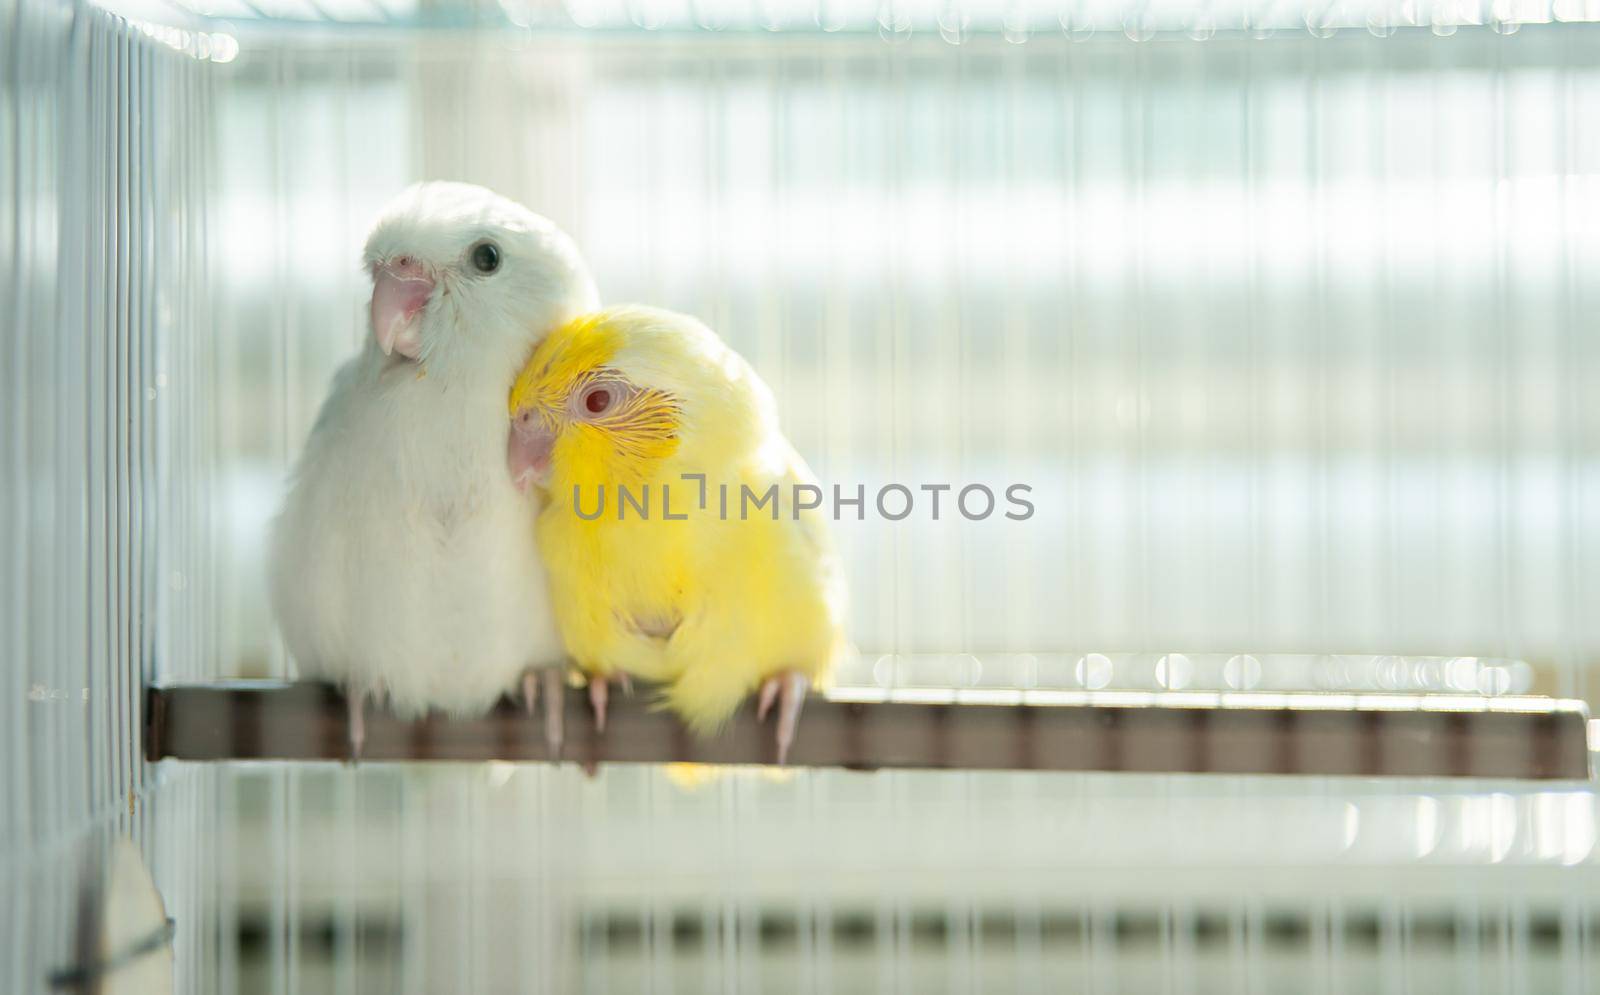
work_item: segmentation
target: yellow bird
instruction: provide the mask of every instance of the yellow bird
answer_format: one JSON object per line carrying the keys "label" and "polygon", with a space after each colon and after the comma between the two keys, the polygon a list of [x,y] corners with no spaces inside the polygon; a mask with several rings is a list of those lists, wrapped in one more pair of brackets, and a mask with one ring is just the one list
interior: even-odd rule
{"label": "yellow bird", "polygon": [[779,429],[772,393],[745,361],[697,319],[668,311],[629,305],[581,317],[550,334],[533,354],[511,388],[507,461],[519,488],[535,483],[546,492],[536,534],[548,572],[557,623],[569,655],[589,679],[589,692],[603,730],[609,682],[635,677],[663,685],[665,703],[697,733],[713,732],[754,692],[760,719],[778,702],[777,758],[784,763],[808,686],[825,679],[845,646],[843,576],[822,515],[822,490]]}

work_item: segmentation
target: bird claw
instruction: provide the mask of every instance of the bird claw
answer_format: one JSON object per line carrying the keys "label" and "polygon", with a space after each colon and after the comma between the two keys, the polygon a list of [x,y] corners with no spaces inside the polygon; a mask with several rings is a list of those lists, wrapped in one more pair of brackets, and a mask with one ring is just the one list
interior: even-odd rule
{"label": "bird claw", "polygon": [[768,678],[760,688],[757,709],[758,721],[764,721],[774,702],[779,703],[776,733],[777,762],[780,766],[786,763],[788,751],[794,739],[798,720],[810,683],[806,675],[793,671],[787,671]]}
{"label": "bird claw", "polygon": [[607,677],[596,675],[590,678],[588,684],[588,694],[590,702],[595,714],[596,731],[601,733],[605,731],[609,690]]}
{"label": "bird claw", "polygon": [[545,741],[550,760],[559,760],[564,742],[564,667],[554,666],[541,668],[530,668],[522,674],[522,697],[525,710],[530,717],[536,714],[542,688]]}
{"label": "bird claw", "polygon": [[764,681],[760,689],[759,694],[757,711],[758,715],[758,721],[764,721],[779,692],[781,683],[780,678],[775,676]]}
{"label": "bird claw", "polygon": [[538,683],[534,669],[530,668],[523,673],[521,681],[522,696],[525,709],[530,718],[535,714],[538,696]]}
{"label": "bird claw", "polygon": [[371,691],[364,687],[350,687],[346,691],[348,739],[350,748],[350,760],[353,765],[359,763],[366,736],[364,717],[365,702]]}
{"label": "bird claw", "polygon": [[552,760],[559,760],[564,742],[564,698],[565,686],[563,668],[551,667],[541,671],[545,698],[544,711],[545,736],[548,753]]}
{"label": "bird claw", "polygon": [[604,733],[607,723],[607,713],[611,687],[613,682],[626,693],[632,695],[633,688],[630,676],[626,672],[618,671],[611,675],[592,674],[588,680],[588,692],[591,705],[595,713],[596,732]]}

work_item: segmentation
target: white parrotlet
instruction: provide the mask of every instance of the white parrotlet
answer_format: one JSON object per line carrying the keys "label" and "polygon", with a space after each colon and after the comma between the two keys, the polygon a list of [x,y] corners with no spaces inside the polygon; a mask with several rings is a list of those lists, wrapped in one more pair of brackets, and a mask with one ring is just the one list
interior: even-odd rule
{"label": "white parrotlet", "polygon": [[272,536],[270,576],[275,616],[302,674],[340,682],[349,697],[351,753],[359,755],[364,736],[363,705],[368,696],[382,697],[402,717],[437,709],[456,715],[480,714],[519,683],[531,712],[542,672],[546,691],[545,733],[554,748],[560,743],[562,645],[551,612],[534,531],[535,504],[512,484],[505,467],[505,398],[519,369],[546,332],[597,306],[595,285],[573,241],[552,222],[483,187],[434,181],[410,187],[384,210],[367,242],[363,259],[373,281],[369,335],[359,353],[340,368],[304,448]]}

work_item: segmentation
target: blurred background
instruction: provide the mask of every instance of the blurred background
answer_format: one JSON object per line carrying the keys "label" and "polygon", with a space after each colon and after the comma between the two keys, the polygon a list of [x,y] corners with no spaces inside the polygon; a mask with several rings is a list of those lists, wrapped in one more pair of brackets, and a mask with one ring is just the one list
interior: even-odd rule
{"label": "blurred background", "polygon": [[364,335],[365,278],[355,260],[369,220],[398,187],[417,177],[460,177],[505,191],[551,216],[578,237],[609,301],[647,300],[702,315],[755,364],[777,391],[788,432],[825,483],[1029,483],[1038,512],[1029,522],[843,522],[857,642],[870,654],[1106,654],[1119,684],[1149,682],[1159,654],[1334,654],[1365,657],[1347,679],[1444,689],[1450,671],[1381,675],[1372,658],[1399,654],[1521,662],[1483,686],[1584,696],[1600,639],[1600,500],[1600,380],[1589,273],[1600,256],[1600,140],[1581,124],[1600,112],[1600,79],[1587,26],[1346,33],[1131,42],[1121,29],[1079,44],[1052,19],[1033,36],[974,35],[955,45],[937,33],[617,31],[454,33],[254,44],[215,74],[217,196],[211,226],[218,414],[212,446],[224,657],[243,672],[283,672],[263,597],[262,534],[334,368]]}
{"label": "blurred background", "polygon": [[133,2],[110,11],[66,0],[0,0],[5,56],[0,104],[0,267],[13,361],[5,371],[7,560],[0,609],[8,662],[5,940],[11,991],[32,991],[70,952],[81,869],[116,834],[137,839],[174,918],[181,991],[1600,991],[1593,787],[1499,782],[1055,774],[602,770],[597,778],[540,765],[145,765],[137,747],[144,682],[293,675],[265,603],[265,531],[333,371],[367,334],[359,249],[373,215],[406,183],[428,177],[482,182],[550,216],[576,237],[608,302],[647,301],[703,316],[776,390],[788,434],[826,484],[1030,484],[1032,519],[841,521],[858,656],[840,674],[841,687],[1542,694],[1593,701],[1600,658],[1600,155],[1600,6],[1592,2],[769,2]]}

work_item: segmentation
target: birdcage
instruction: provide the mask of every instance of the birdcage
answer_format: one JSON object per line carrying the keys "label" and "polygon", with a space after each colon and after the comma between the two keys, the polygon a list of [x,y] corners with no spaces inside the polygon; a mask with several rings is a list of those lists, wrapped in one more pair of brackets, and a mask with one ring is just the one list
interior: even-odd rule
{"label": "birdcage", "polygon": [[[0,0],[0,307],[4,307],[5,643],[3,990],[243,992],[1600,992],[1596,808],[1586,736],[1600,645],[1600,13],[1593,0],[1274,3],[1267,0],[564,0]],[[412,180],[476,181],[524,202],[573,233],[609,302],[644,301],[700,315],[772,384],[787,433],[825,483],[864,496],[831,523],[849,575],[854,652],[804,717],[792,763],[774,766],[752,715],[700,740],[636,698],[602,737],[574,695],[560,758],[511,702],[479,720],[373,718],[370,756],[347,763],[338,691],[302,682],[273,629],[263,564],[268,524],[334,369],[367,335],[360,242],[380,206]]]}

